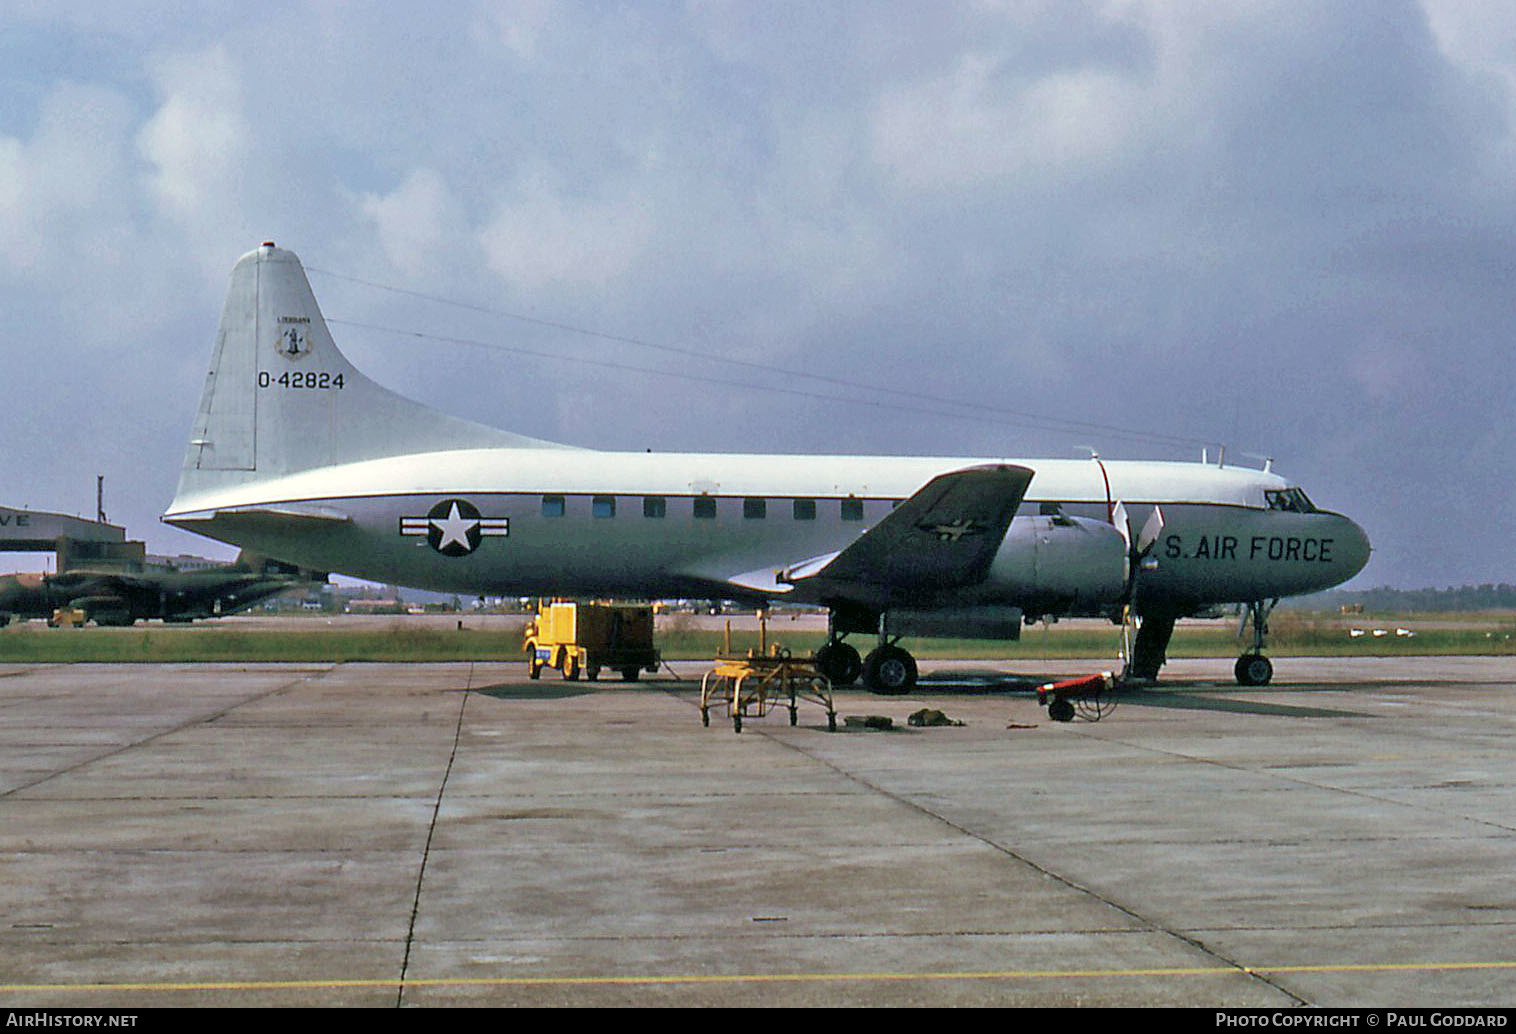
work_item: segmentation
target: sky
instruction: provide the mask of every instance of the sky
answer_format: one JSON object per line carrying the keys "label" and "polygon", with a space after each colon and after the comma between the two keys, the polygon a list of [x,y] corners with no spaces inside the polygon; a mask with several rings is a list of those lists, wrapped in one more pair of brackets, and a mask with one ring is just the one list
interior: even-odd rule
{"label": "sky", "polygon": [[1366,527],[1375,555],[1353,587],[1516,583],[1516,441],[1510,414],[1516,334],[1516,6],[1480,0],[1138,0],[594,3],[113,3],[19,0],[0,12],[0,399],[5,411],[0,503],[93,516],[96,474],[105,475],[106,514],[154,552],[228,556],[226,548],[158,522],[174,490],[234,262],[265,239],[299,254],[340,347],[376,381],[453,413],[538,437],[596,448],[972,456],[1145,458],[1264,463]]}

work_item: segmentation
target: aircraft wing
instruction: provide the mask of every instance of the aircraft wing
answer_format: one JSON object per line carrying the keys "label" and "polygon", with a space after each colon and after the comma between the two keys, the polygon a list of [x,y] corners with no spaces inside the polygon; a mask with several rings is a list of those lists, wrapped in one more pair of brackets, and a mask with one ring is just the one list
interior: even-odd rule
{"label": "aircraft wing", "polygon": [[776,587],[790,586],[789,599],[813,601],[844,599],[879,604],[907,601],[921,594],[969,586],[983,581],[1034,475],[1031,469],[1010,465],[984,465],[952,472],[933,479],[843,550],[797,563],[772,575]]}

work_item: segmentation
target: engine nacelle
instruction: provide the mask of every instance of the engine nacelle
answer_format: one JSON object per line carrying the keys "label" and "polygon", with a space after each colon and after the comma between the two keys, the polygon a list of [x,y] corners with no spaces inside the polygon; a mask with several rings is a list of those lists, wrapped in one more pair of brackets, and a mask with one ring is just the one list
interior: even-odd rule
{"label": "engine nacelle", "polygon": [[1121,600],[1127,588],[1127,543],[1114,526],[1094,519],[1058,516],[1015,517],[991,566],[986,585],[998,597],[1011,599],[1030,614],[1096,614]]}
{"label": "engine nacelle", "polygon": [[884,616],[885,633],[892,635],[992,640],[1019,640],[1024,614],[1019,607],[995,605],[926,609],[892,608]]}

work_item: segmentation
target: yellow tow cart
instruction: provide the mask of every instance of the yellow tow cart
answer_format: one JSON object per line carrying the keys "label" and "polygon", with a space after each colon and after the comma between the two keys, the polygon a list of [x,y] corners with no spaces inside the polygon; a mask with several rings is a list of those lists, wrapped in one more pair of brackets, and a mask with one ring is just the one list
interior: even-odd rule
{"label": "yellow tow cart", "polygon": [[582,673],[591,681],[596,680],[603,668],[618,671],[626,681],[636,680],[642,671],[657,672],[662,660],[653,643],[653,614],[651,606],[557,601],[540,605],[537,616],[524,628],[524,646],[530,679],[538,679],[544,667],[556,668],[568,680],[577,680]]}

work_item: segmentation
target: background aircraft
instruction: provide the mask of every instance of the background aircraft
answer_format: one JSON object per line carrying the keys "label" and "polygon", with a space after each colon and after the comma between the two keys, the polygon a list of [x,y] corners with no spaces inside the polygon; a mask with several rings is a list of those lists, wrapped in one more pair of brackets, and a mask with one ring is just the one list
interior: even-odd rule
{"label": "background aircraft", "polygon": [[67,607],[82,610],[88,619],[102,626],[128,626],[141,619],[159,618],[172,623],[235,613],[279,593],[309,583],[308,579],[275,562],[240,562],[184,571],[161,565],[145,565],[142,570],[130,571],[117,567],[80,567],[54,574],[16,574],[0,577],[0,628],[14,618],[51,618],[57,609]]}
{"label": "background aircraft", "polygon": [[[1235,668],[1239,682],[1265,683],[1273,670],[1262,653],[1268,606],[1278,597],[1327,589],[1355,575],[1369,559],[1369,539],[1351,519],[1315,508],[1298,486],[1271,472],[1205,464],[1085,460],[632,453],[576,449],[451,417],[391,392],[366,378],[337,350],[296,255],[268,243],[242,257],[235,269],[175,499],[163,518],[172,524],[303,566],[397,584],[473,594],[776,599],[822,604],[832,617],[820,660],[836,683],[863,677],[880,692],[906,692],[916,684],[916,663],[898,641],[909,634],[1015,639],[1024,619],[1050,615],[1141,615],[1129,675],[1155,678],[1177,618],[1223,603],[1244,603],[1253,611],[1254,642]],[[852,633],[878,637],[866,659],[843,639]]]}

